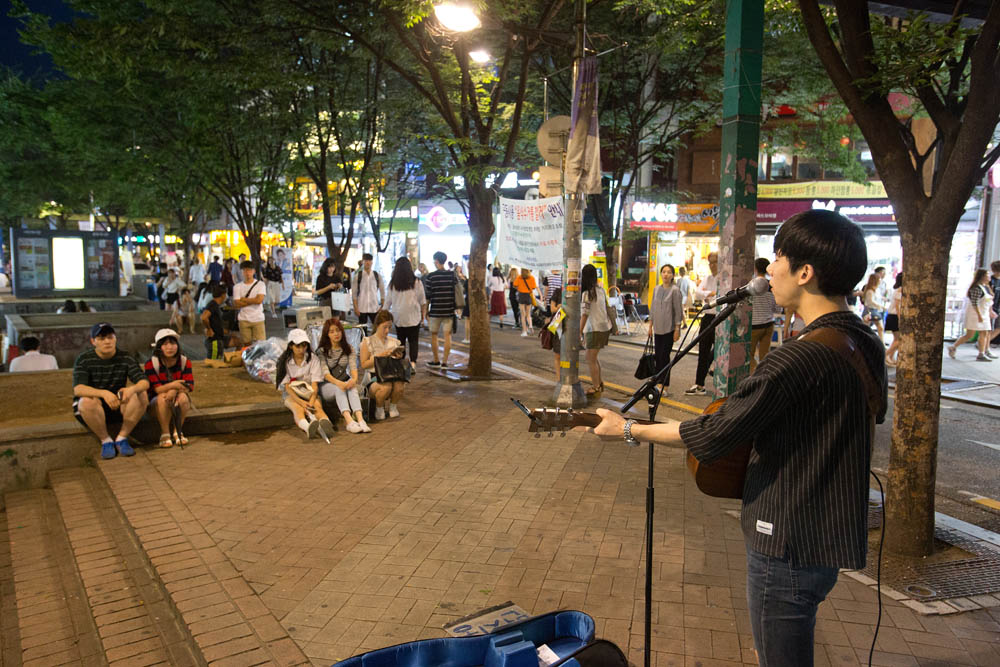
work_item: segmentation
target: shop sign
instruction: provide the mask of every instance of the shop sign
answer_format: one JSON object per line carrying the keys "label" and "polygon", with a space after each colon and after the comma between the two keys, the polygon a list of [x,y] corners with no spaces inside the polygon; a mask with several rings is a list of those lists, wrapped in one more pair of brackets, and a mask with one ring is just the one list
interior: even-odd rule
{"label": "shop sign", "polygon": [[468,220],[464,214],[449,213],[443,206],[435,206],[426,213],[421,213],[419,217],[419,224],[427,227],[434,232],[440,232],[450,226],[457,225],[462,225],[467,226]]}
{"label": "shop sign", "polygon": [[856,183],[848,181],[809,181],[794,183],[782,183],[778,184],[766,183],[758,185],[757,199],[887,199],[887,194],[881,181],[875,181],[864,183]]}
{"label": "shop sign", "polygon": [[759,223],[779,223],[798,213],[813,209],[819,209],[835,211],[858,222],[895,222],[894,212],[890,201],[883,199],[839,201],[835,199],[814,199],[812,200],[759,200],[757,206],[757,214],[756,218]]}
{"label": "shop sign", "polygon": [[717,231],[719,209],[716,204],[671,204],[647,202],[636,202],[631,205],[630,220],[630,227],[640,230],[664,232],[674,232],[679,231],[703,233]]}

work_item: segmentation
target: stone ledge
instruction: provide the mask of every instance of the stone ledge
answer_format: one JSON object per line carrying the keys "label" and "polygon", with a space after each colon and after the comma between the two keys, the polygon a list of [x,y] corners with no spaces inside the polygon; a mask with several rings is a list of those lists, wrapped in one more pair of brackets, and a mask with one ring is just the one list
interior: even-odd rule
{"label": "stone ledge", "polygon": [[[45,487],[49,470],[93,464],[99,453],[95,438],[74,419],[39,425],[12,428],[0,430],[0,496],[11,490]],[[280,401],[196,409],[189,416],[184,430],[189,435],[204,435],[289,426],[291,422],[287,408]],[[158,441],[159,430],[147,415],[136,428],[135,439],[138,443],[152,445]]]}

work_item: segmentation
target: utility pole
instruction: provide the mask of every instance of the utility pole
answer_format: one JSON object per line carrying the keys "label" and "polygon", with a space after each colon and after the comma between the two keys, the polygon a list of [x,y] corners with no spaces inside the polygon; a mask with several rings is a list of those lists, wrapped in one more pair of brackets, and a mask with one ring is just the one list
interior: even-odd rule
{"label": "utility pole", "polygon": [[[758,170],[764,4],[763,0],[728,0],[727,7],[724,76],[721,174],[719,223],[720,229],[718,293],[722,294],[747,282],[753,275],[755,244],[757,174]],[[714,384],[717,396],[731,395],[749,372],[750,306],[742,305],[735,313],[718,327],[715,343],[715,363]]]}
{"label": "utility pole", "polygon": [[[579,353],[581,345],[580,319],[581,303],[580,280],[582,250],[581,246],[583,214],[585,206],[585,196],[581,188],[574,192],[564,191],[565,218],[563,247],[564,253],[562,307],[565,313],[565,327],[560,338],[560,381],[555,390],[555,403],[560,408],[580,408],[587,403],[579,377]],[[575,27],[576,41],[573,68],[573,90],[576,90],[585,49],[586,0],[576,0]],[[563,155],[563,181],[565,189],[567,158]]]}

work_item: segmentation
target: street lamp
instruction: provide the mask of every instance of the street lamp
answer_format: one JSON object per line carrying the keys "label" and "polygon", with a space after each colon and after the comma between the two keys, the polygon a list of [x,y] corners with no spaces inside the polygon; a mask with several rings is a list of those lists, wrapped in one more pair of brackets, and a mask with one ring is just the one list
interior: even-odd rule
{"label": "street lamp", "polygon": [[438,21],[447,29],[454,32],[465,32],[477,29],[481,24],[479,19],[470,7],[450,2],[444,2],[434,6],[435,15]]}
{"label": "street lamp", "polygon": [[477,50],[469,52],[469,56],[472,61],[478,64],[484,64],[489,62],[491,58],[490,54],[484,50]]}

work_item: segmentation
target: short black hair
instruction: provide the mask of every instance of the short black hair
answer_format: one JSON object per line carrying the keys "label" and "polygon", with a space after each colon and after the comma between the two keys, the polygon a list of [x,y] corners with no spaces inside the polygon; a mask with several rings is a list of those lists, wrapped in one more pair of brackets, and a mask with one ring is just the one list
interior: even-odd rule
{"label": "short black hair", "polygon": [[244,269],[254,269],[254,266],[252,261],[246,260],[247,261],[243,261],[240,265],[241,270]]}
{"label": "short black hair", "polygon": [[796,271],[807,263],[813,267],[820,292],[827,296],[849,296],[864,276],[867,266],[867,250],[863,233],[860,227],[841,214],[823,209],[813,209],[793,216],[781,225],[774,239],[774,251],[788,260],[790,271]]}
{"label": "short black hair", "polygon": [[213,283],[211,290],[212,297],[217,298],[229,294],[226,286],[219,283]]}
{"label": "short black hair", "polygon": [[438,251],[433,254],[433,260],[443,265],[444,265],[447,260],[447,256],[443,251]]}
{"label": "short black hair", "polygon": [[362,260],[363,261],[373,260],[373,255],[370,253],[365,252],[367,253],[363,253]]}
{"label": "short black hair", "polygon": [[20,339],[20,347],[25,352],[37,350],[40,348],[40,340],[34,336],[27,336]]}
{"label": "short black hair", "polygon": [[757,258],[754,263],[755,269],[758,274],[765,274],[769,265],[770,265],[770,260],[763,258]]}
{"label": "short black hair", "polygon": [[219,256],[218,255],[214,255],[213,258],[214,261],[218,261],[219,260]]}

